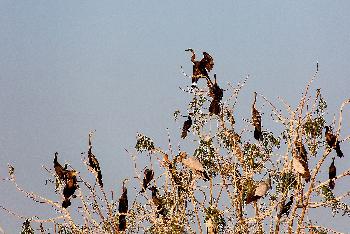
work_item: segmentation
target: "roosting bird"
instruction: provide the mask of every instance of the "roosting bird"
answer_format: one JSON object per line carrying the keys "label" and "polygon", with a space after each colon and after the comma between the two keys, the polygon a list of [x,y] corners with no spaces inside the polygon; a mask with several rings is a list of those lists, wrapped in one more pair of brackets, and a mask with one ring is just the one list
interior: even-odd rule
{"label": "roosting bird", "polygon": [[188,118],[185,122],[184,120],[182,131],[181,138],[185,139],[187,136],[187,132],[188,134],[190,127],[191,129],[192,124],[192,120],[189,114],[187,117]]}
{"label": "roosting bird", "polygon": [[68,170],[66,174],[65,173],[65,178],[66,182],[65,186],[63,190],[63,194],[65,198],[65,199],[62,203],[62,207],[66,208],[71,205],[70,198],[70,197],[74,195],[75,191],[78,187],[76,175],[77,175],[76,171],[72,170]]}
{"label": "roosting bird", "polygon": [[221,109],[220,102],[218,100],[214,99],[211,102],[211,103],[209,107],[209,113],[212,114],[219,115],[221,113]]}
{"label": "roosting bird", "polygon": [[92,147],[91,140],[92,134],[90,131],[89,138],[89,146],[88,155],[89,165],[97,174],[97,179],[100,186],[103,187],[102,176],[102,174],[99,163],[96,157],[92,152]]}
{"label": "roosting bird", "polygon": [[254,92],[254,101],[252,107],[252,118],[253,126],[255,127],[254,132],[254,138],[257,140],[262,140],[263,135],[262,137],[261,122],[261,116],[260,114],[256,108],[256,100],[257,94],[258,93]]}
{"label": "roosting bird", "polygon": [[329,168],[329,187],[330,189],[334,189],[335,185],[335,181],[334,180],[336,177],[336,168],[334,162],[335,158],[333,156],[332,161],[332,162]]}
{"label": "roosting bird", "polygon": [[267,194],[267,192],[271,187],[271,181],[270,177],[264,181],[261,181],[256,187],[252,193],[248,194],[246,200],[246,204],[248,204],[254,201],[256,201]]}
{"label": "roosting bird", "polygon": [[142,192],[144,192],[147,187],[148,187],[149,183],[153,180],[154,176],[154,174],[153,170],[147,168],[146,170],[145,168],[143,182],[143,187],[141,191]]}
{"label": "roosting bird", "polygon": [[214,83],[212,83],[209,77],[207,78],[208,82],[209,90],[209,96],[216,100],[220,102],[222,100],[223,96],[223,89],[220,88],[217,82],[216,75],[215,73],[214,76]]}
{"label": "roosting bird", "polygon": [[192,156],[193,157],[187,157],[187,153],[185,152],[181,152],[180,155],[180,159],[183,164],[190,169],[196,173],[200,174],[206,181],[210,179],[202,164],[199,161],[199,160]]}
{"label": "roosting bird", "polygon": [[119,231],[125,231],[126,227],[126,214],[128,211],[128,204],[127,189],[125,186],[125,181],[123,181],[122,194],[120,198],[119,199],[119,203],[118,210],[120,214],[119,217]]}
{"label": "roosting bird", "polygon": [[342,150],[341,152],[339,141],[337,140],[337,136],[333,134],[330,130],[329,126],[325,126],[325,135],[327,144],[336,151],[338,157],[342,157],[344,156]]}
{"label": "roosting bird", "polygon": [[283,214],[284,216],[284,214],[288,216],[292,205],[293,203],[293,197],[294,199],[293,194],[290,198],[289,202],[286,203],[286,205],[285,203],[281,209],[280,214],[279,212],[278,217],[282,217]]}
{"label": "roosting bird", "polygon": [[298,141],[295,141],[295,148],[293,156],[293,166],[294,170],[298,172],[304,178],[306,182],[309,182],[311,177],[310,172],[308,167],[307,154],[306,150],[304,146],[300,140],[296,140]]}
{"label": "roosting bird", "polygon": [[157,216],[158,218],[159,214],[163,216],[163,218],[166,214],[166,210],[163,205],[162,199],[159,198],[157,194],[158,193],[158,189],[154,186],[150,187],[152,188],[148,188],[152,191],[152,200],[154,205],[156,206],[157,210]]}
{"label": "roosting bird", "polygon": [[54,162],[54,166],[55,172],[58,177],[61,181],[63,181],[65,177],[65,175],[67,172],[67,166],[66,164],[64,169],[63,166],[59,163],[57,158],[58,154],[58,152],[55,153]]}
{"label": "roosting bird", "polygon": [[209,77],[208,72],[210,72],[212,69],[214,65],[214,62],[212,57],[207,52],[203,52],[203,56],[204,56],[200,61],[196,61],[195,59],[196,57],[195,53],[193,49],[190,48],[185,50],[185,51],[189,51],[192,53],[191,60],[193,64],[192,84],[194,86],[196,86],[197,82],[199,79],[200,78],[205,78]]}

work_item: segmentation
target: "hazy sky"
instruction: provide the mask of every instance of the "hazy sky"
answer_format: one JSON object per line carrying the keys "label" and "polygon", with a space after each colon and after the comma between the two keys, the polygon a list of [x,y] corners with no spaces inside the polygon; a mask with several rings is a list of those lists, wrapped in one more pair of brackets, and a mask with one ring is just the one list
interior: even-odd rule
{"label": "hazy sky", "polygon": [[[106,187],[120,191],[120,182],[127,176],[131,177],[131,161],[123,148],[131,149],[134,145],[136,132],[143,132],[152,137],[162,146],[167,146],[166,127],[170,129],[177,145],[181,123],[173,123],[172,114],[175,109],[185,110],[188,97],[178,89],[191,83],[181,75],[180,65],[190,74],[191,66],[189,54],[183,51],[189,47],[212,54],[215,59],[214,71],[223,85],[230,82],[235,84],[249,73],[251,78],[240,96],[242,115],[248,118],[253,91],[258,91],[276,102],[278,95],[294,104],[315,70],[317,59],[320,64],[320,74],[312,89],[321,88],[330,106],[329,122],[344,99],[349,98],[350,50],[350,5],[349,1],[270,1],[59,1],[20,1],[2,0],[0,7],[0,177],[6,176],[8,162],[15,166],[18,180],[26,189],[38,191],[55,199],[55,195],[44,186],[47,176],[40,165],[52,166],[53,153],[59,151],[62,162],[66,160],[74,165],[80,164],[80,152],[86,151],[88,130],[97,129],[94,141],[94,149],[102,167]],[[36,214],[37,208],[6,183],[0,182],[0,203],[24,215]],[[18,232],[22,221],[15,220],[0,210],[0,225],[9,233]],[[338,168],[339,172],[349,167],[349,146],[344,146],[345,158]],[[343,137],[349,135],[349,107],[345,112]],[[337,219],[339,230],[346,231],[348,219]],[[340,188],[349,188],[349,183],[337,186],[337,193],[341,193]],[[320,221],[327,221],[328,216],[322,216]]]}

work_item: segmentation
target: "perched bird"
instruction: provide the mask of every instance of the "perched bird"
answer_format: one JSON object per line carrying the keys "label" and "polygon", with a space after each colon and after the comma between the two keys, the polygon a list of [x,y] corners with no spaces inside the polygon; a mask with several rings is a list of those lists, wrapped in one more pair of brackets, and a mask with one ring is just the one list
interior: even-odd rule
{"label": "perched bird", "polygon": [[167,215],[166,214],[166,210],[163,206],[163,204],[162,199],[157,196],[158,190],[155,186],[151,186],[153,187],[149,188],[152,192],[152,200],[153,204],[157,207],[157,216],[158,218],[159,214],[163,216]]}
{"label": "perched bird", "polygon": [[209,113],[212,114],[219,115],[221,111],[221,109],[220,102],[218,100],[214,99],[211,102],[210,106],[209,107]]}
{"label": "perched bird", "polygon": [[76,171],[72,170],[67,170],[65,177],[66,182],[65,186],[63,190],[63,194],[65,198],[65,199],[62,203],[62,207],[66,208],[71,205],[70,198],[72,196],[74,196],[75,191],[78,187],[76,175],[77,175]]}
{"label": "perched bird", "polygon": [[187,153],[185,152],[181,152],[180,155],[180,159],[183,164],[190,169],[199,174],[203,177],[204,177],[204,181],[205,179],[206,181],[210,179],[202,164],[199,161],[199,160],[194,157],[187,157]]}
{"label": "perched bird", "polygon": [[266,195],[267,191],[271,188],[271,181],[270,177],[264,181],[259,182],[259,183],[253,191],[252,193],[248,194],[246,200],[246,204],[248,204],[254,201],[256,201],[262,197]]}
{"label": "perched bird", "polygon": [[145,169],[144,174],[143,183],[143,187],[141,191],[142,192],[144,192],[147,187],[148,187],[149,183],[153,180],[154,176],[154,174],[153,170],[149,169]]}
{"label": "perched bird", "polygon": [[67,172],[67,167],[66,165],[64,169],[63,166],[59,163],[57,158],[58,154],[58,152],[55,152],[54,162],[54,166],[55,172],[58,177],[61,181],[63,181],[65,177],[65,175]]}
{"label": "perched bird", "polygon": [[222,100],[223,96],[223,89],[221,89],[217,83],[216,74],[214,74],[214,83],[212,83],[209,77],[207,78],[208,82],[209,90],[209,96],[216,100],[220,102]]}
{"label": "perched bird", "polygon": [[185,50],[185,51],[189,51],[192,53],[191,60],[193,64],[193,68],[192,83],[193,86],[196,86],[197,82],[199,79],[200,78],[205,78],[209,77],[208,72],[210,72],[212,69],[214,65],[214,62],[212,57],[207,52],[203,52],[203,56],[204,56],[200,61],[196,61],[195,59],[196,57],[193,49],[190,48]]}
{"label": "perched bird", "polygon": [[257,140],[262,140],[263,135],[262,137],[261,122],[261,116],[260,114],[256,108],[256,100],[257,94],[258,93],[254,92],[254,101],[252,107],[252,118],[253,126],[255,127],[254,132],[254,138]]}
{"label": "perched bird", "polygon": [[333,156],[332,161],[332,162],[329,168],[329,187],[330,189],[334,189],[335,185],[335,181],[333,179],[337,178],[336,177],[336,168],[334,162],[335,158]]}
{"label": "perched bird", "polygon": [[125,231],[126,227],[126,214],[128,211],[128,204],[127,189],[125,186],[125,182],[124,180],[122,190],[122,194],[120,198],[119,199],[119,203],[118,210],[120,214],[119,217],[119,231]]}
{"label": "perched bird", "polygon": [[282,215],[286,214],[288,217],[290,210],[290,209],[293,203],[293,197],[294,199],[293,194],[290,198],[290,201],[283,205],[283,207],[281,209],[279,214],[278,215],[279,218],[283,216]]}
{"label": "perched bird", "polygon": [[338,139],[337,141],[337,136],[333,134],[330,130],[329,126],[325,126],[325,135],[327,144],[336,151],[338,157],[342,157],[344,156],[340,148],[340,145]]}
{"label": "perched bird", "polygon": [[308,167],[307,152],[304,146],[300,140],[296,140],[294,144],[295,144],[295,148],[293,151],[293,162],[292,162],[294,170],[298,172],[304,178],[306,182],[309,182],[311,177],[310,172]]}
{"label": "perched bird", "polygon": [[187,136],[187,132],[188,134],[190,127],[191,129],[192,124],[192,120],[189,114],[187,117],[188,119],[185,121],[184,122],[182,130],[181,138],[185,139]]}
{"label": "perched bird", "polygon": [[92,152],[92,147],[91,140],[92,134],[90,131],[89,138],[89,144],[88,157],[89,165],[97,174],[97,179],[100,186],[103,187],[102,176],[102,174],[99,163],[96,157]]}

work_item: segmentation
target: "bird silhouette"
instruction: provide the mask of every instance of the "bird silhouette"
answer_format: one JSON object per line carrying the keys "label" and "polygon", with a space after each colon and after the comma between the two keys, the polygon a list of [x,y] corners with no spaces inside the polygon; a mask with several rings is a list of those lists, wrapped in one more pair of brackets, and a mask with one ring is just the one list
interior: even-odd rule
{"label": "bird silhouette", "polygon": [[338,157],[342,157],[344,156],[342,150],[341,152],[339,141],[337,140],[337,136],[332,133],[329,126],[325,126],[325,135],[326,141],[329,146],[330,147],[334,149],[335,149],[336,152]]}
{"label": "bird silhouette", "polygon": [[192,124],[192,120],[189,114],[187,117],[188,118],[185,122],[184,120],[182,131],[181,138],[185,139],[187,136],[187,132],[188,134],[190,127],[191,129]]}
{"label": "bird silhouette", "polygon": [[293,197],[294,199],[293,194],[290,198],[290,199],[287,203],[283,205],[278,216],[281,217],[285,214],[287,216],[289,215],[290,209],[293,203]]}
{"label": "bird silhouette", "polygon": [[252,105],[252,119],[253,125],[255,129],[254,130],[254,138],[257,140],[261,140],[263,139],[261,127],[261,116],[257,109],[256,108],[256,100],[257,94],[258,93],[254,92],[254,101]]}
{"label": "bird silhouette", "polygon": [[122,192],[121,196],[119,199],[119,203],[118,210],[120,214],[119,217],[119,231],[125,231],[126,227],[126,214],[128,211],[128,202],[127,189],[125,186],[125,181],[123,181]]}
{"label": "bird silhouette", "polygon": [[144,192],[147,187],[148,187],[149,183],[153,180],[154,176],[154,174],[153,170],[149,169],[145,169],[144,174],[143,183],[143,187],[141,191],[142,192]]}
{"label": "bird silhouette", "polygon": [[58,152],[55,152],[54,162],[54,166],[55,172],[58,177],[61,181],[63,181],[65,177],[65,175],[67,172],[67,168],[63,168],[63,167],[58,161]]}
{"label": "bird silhouette", "polygon": [[296,140],[294,144],[295,144],[295,148],[293,151],[293,168],[304,178],[306,182],[309,182],[311,177],[308,165],[307,152],[304,146],[300,140]]}
{"label": "bird silhouette", "polygon": [[74,195],[75,192],[78,187],[76,175],[77,175],[76,171],[72,170],[67,170],[66,174],[65,175],[65,186],[63,190],[63,194],[65,199],[62,203],[62,207],[66,208],[71,205],[70,198],[70,197]]}
{"label": "bird silhouette", "polygon": [[213,69],[214,63],[214,61],[211,55],[210,56],[207,52],[203,52],[203,58],[199,61],[195,61],[196,57],[195,53],[193,49],[190,48],[185,50],[185,51],[189,51],[192,53],[191,60],[193,64],[192,84],[194,86],[196,86],[199,79],[200,78],[205,78],[209,77],[208,72],[209,72]]}
{"label": "bird silhouette", "polygon": [[152,201],[155,206],[157,209],[157,216],[158,218],[160,214],[161,215],[164,217],[166,214],[166,209],[164,208],[162,199],[157,195],[158,191],[157,187],[153,186],[150,188],[149,188],[152,192]]}
{"label": "bird silhouette", "polygon": [[335,159],[333,156],[332,161],[332,162],[329,168],[329,188],[333,190],[335,186],[335,182],[334,180],[336,177],[336,169],[334,161]]}
{"label": "bird silhouette", "polygon": [[90,132],[89,135],[89,140],[88,159],[89,165],[97,174],[97,180],[100,186],[103,187],[102,176],[102,174],[99,163],[96,157],[92,152],[92,146],[91,142],[92,132]]}

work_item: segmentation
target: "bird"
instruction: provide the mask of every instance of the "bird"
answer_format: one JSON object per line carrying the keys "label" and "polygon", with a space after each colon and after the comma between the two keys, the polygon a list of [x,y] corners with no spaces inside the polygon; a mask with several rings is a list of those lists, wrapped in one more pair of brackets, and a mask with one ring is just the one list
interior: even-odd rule
{"label": "bird", "polygon": [[214,82],[213,84],[209,77],[207,78],[208,82],[209,90],[209,96],[216,100],[220,102],[222,100],[223,96],[223,89],[220,88],[217,82],[216,75],[215,73],[214,76]]}
{"label": "bird", "polygon": [[153,180],[154,176],[154,174],[153,170],[147,168],[146,170],[145,168],[143,182],[143,187],[141,191],[142,192],[144,192],[147,187],[148,187],[149,183]]}
{"label": "bird", "polygon": [[269,175],[269,178],[264,181],[259,182],[259,183],[253,191],[252,193],[248,194],[246,200],[246,204],[248,204],[254,201],[256,201],[262,197],[266,195],[267,191],[271,188],[271,180]]}
{"label": "bird", "polygon": [[65,165],[65,168],[59,163],[57,158],[58,154],[58,152],[55,152],[54,162],[54,166],[55,172],[58,177],[61,181],[63,181],[65,177],[65,175],[67,172],[67,165]]}
{"label": "bird", "polygon": [[333,157],[332,160],[332,162],[329,168],[329,187],[330,189],[334,189],[335,185],[335,182],[336,181],[332,180],[336,178],[336,168],[334,163],[335,157]]}
{"label": "bird", "polygon": [[195,53],[193,49],[190,48],[185,50],[185,51],[189,51],[192,53],[191,60],[193,64],[192,84],[192,86],[196,86],[199,79],[200,78],[205,78],[209,77],[208,72],[209,72],[213,69],[214,63],[214,61],[211,55],[206,52],[203,52],[203,57],[200,61],[196,61],[195,58],[196,57]]}
{"label": "bird", "polygon": [[187,153],[185,152],[181,152],[180,155],[180,159],[183,164],[184,165],[189,168],[195,172],[199,174],[203,177],[205,181],[208,181],[210,179],[202,164],[201,164],[199,160],[192,156],[193,157],[187,157]]}
{"label": "bird", "polygon": [[295,171],[302,175],[306,182],[309,182],[311,177],[310,172],[308,167],[307,152],[304,146],[300,140],[296,140],[294,144],[295,144],[295,148],[293,151],[293,167]]}
{"label": "bird", "polygon": [[156,206],[157,210],[157,217],[159,217],[159,214],[163,216],[163,218],[166,214],[166,210],[163,206],[163,204],[162,199],[157,196],[158,191],[157,187],[153,186],[150,188],[149,188],[152,192],[152,201],[155,206]]}
{"label": "bird", "polygon": [[92,152],[92,147],[91,140],[92,132],[90,132],[89,135],[89,142],[88,159],[89,165],[97,174],[97,179],[100,186],[103,187],[102,176],[102,174],[99,163],[96,157]]}
{"label": "bird", "polygon": [[340,158],[344,156],[342,150],[341,152],[339,141],[337,140],[337,136],[332,133],[329,126],[325,126],[325,135],[326,141],[329,146],[330,147],[334,149],[335,149],[336,152],[338,157],[340,157]]}
{"label": "bird", "polygon": [[187,136],[187,132],[188,134],[190,127],[191,129],[192,124],[192,120],[190,115],[187,116],[188,119],[185,122],[184,120],[182,131],[181,138],[185,139]]}
{"label": "bird", "polygon": [[282,215],[286,214],[288,217],[290,210],[290,209],[293,203],[293,197],[294,199],[293,194],[291,197],[290,195],[290,199],[286,204],[285,203],[282,207],[279,214],[278,215],[279,218],[283,216]]}
{"label": "bird", "polygon": [[309,182],[311,177],[310,172],[308,167],[308,163],[303,160],[299,155],[295,154],[294,154],[293,158],[292,163],[294,170],[298,172],[304,178],[306,182]]}
{"label": "bird", "polygon": [[209,107],[209,113],[212,114],[219,115],[221,111],[221,109],[220,102],[218,100],[214,99],[211,102],[210,106]]}
{"label": "bird", "polygon": [[254,101],[252,107],[252,118],[253,126],[255,127],[254,132],[254,138],[257,140],[261,140],[263,139],[261,127],[261,116],[257,109],[256,108],[256,100],[257,94],[258,93],[254,92]]}
{"label": "bird", "polygon": [[63,194],[65,199],[62,203],[62,207],[65,208],[66,208],[71,205],[70,198],[72,196],[74,196],[74,194],[77,188],[79,187],[77,183],[77,177],[76,179],[77,172],[74,170],[67,170],[66,174],[65,175],[65,186],[63,190]]}
{"label": "bird", "polygon": [[126,214],[128,211],[128,204],[127,189],[125,186],[125,181],[126,183],[125,179],[123,182],[122,191],[121,197],[119,199],[119,203],[118,210],[120,214],[119,217],[119,231],[125,231],[126,227]]}

